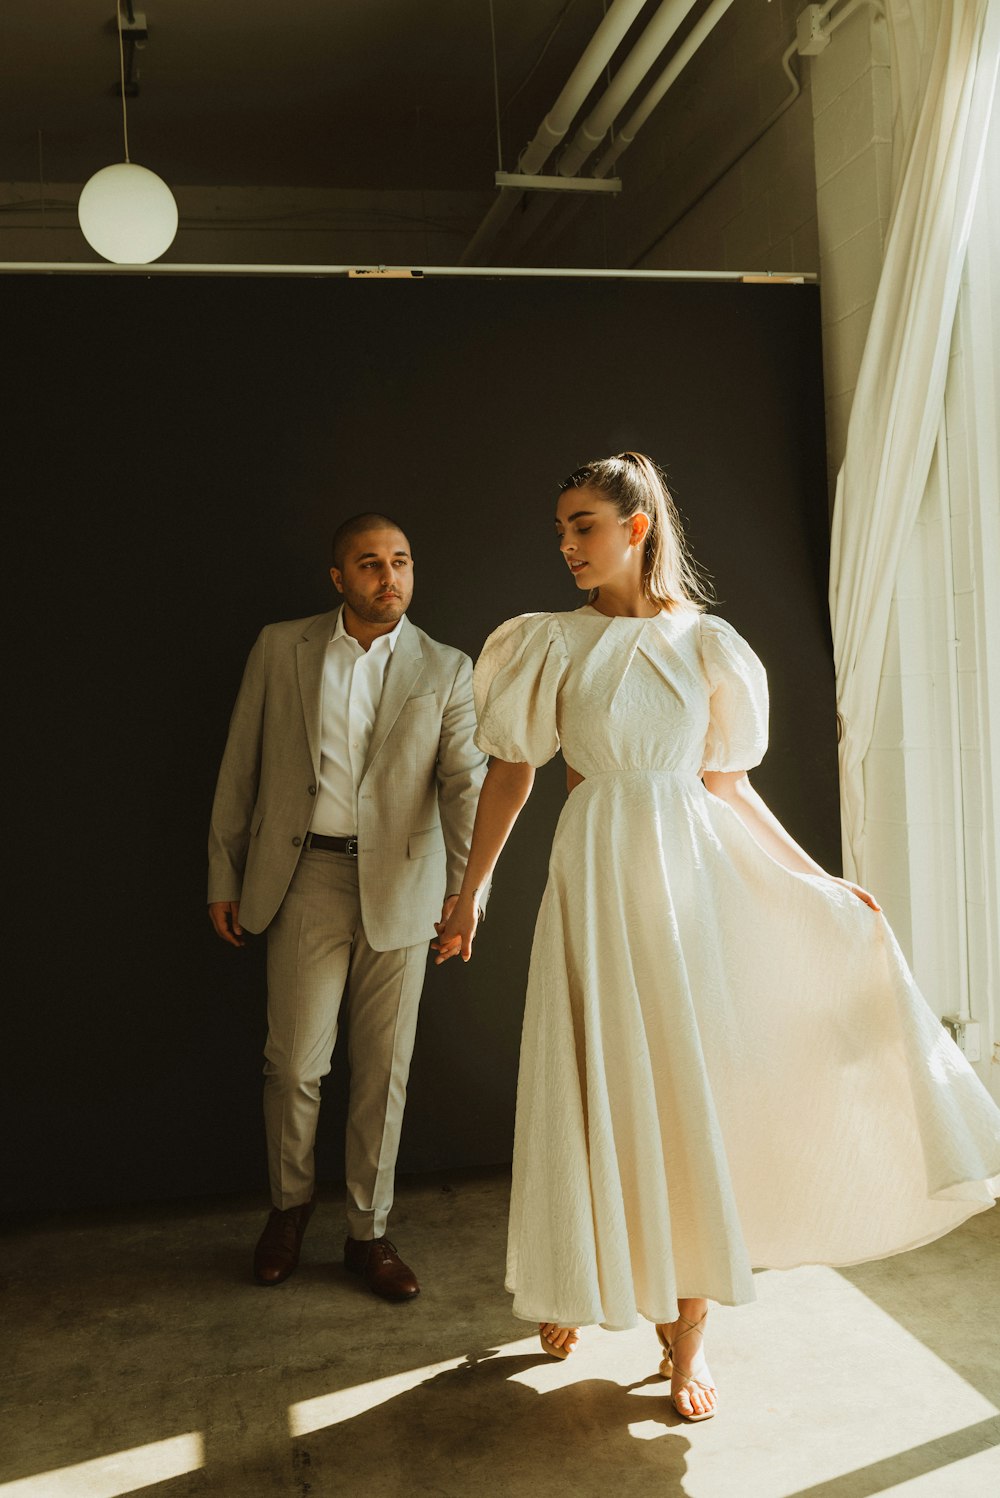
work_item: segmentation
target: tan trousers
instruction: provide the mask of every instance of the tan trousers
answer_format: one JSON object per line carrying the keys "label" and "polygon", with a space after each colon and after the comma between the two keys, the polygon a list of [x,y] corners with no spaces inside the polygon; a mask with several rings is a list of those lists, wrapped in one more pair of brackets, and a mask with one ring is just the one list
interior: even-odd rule
{"label": "tan trousers", "polygon": [[264,1108],[272,1202],[283,1210],[310,1200],[314,1187],[314,1142],[319,1113],[321,1079],[329,1073],[345,989],[349,1063],[351,1075],[346,1143],[347,1218],[349,1235],[362,1241],[383,1235],[393,1198],[394,1175],[428,944],[379,953],[370,949],[361,925],[357,861],[346,855],[305,848],[279,912],[267,930],[268,1038],[265,1050]]}

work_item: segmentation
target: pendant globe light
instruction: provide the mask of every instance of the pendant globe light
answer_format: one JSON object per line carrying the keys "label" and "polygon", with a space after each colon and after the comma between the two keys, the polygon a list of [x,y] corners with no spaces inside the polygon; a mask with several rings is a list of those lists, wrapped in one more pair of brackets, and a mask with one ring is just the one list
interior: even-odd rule
{"label": "pendant globe light", "polygon": [[132,162],[129,158],[121,0],[116,0],[116,15],[119,45],[124,149],[124,161],[104,168],[89,179],[82,190],[78,205],[78,218],[85,239],[100,256],[116,264],[147,264],[159,258],[173,242],[178,226],[178,208],[169,187],[154,173]]}

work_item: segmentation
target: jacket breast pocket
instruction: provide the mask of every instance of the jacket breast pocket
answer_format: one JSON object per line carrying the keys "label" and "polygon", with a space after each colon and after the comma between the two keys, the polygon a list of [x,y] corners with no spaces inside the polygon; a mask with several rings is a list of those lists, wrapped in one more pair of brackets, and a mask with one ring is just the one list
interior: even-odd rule
{"label": "jacket breast pocket", "polygon": [[425,857],[437,852],[443,852],[445,847],[441,825],[411,834],[408,841],[408,856],[412,859],[417,859]]}

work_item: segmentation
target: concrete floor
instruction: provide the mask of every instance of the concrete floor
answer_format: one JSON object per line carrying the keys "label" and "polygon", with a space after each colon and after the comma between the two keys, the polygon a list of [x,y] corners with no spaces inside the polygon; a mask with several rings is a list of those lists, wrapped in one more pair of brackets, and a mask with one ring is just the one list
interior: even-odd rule
{"label": "concrete floor", "polygon": [[723,1403],[715,1420],[690,1428],[673,1415],[656,1376],[657,1351],[651,1327],[615,1334],[592,1329],[566,1364],[544,1358],[528,1326],[513,1319],[501,1284],[508,1179],[496,1172],[402,1183],[391,1234],[425,1285],[419,1300],[397,1308],[377,1300],[343,1272],[341,1212],[332,1192],[311,1221],[301,1270],[281,1288],[257,1288],[248,1276],[250,1252],[265,1213],[260,1199],[134,1209],[25,1224],[8,1236],[2,1258],[5,1363],[0,1431],[0,1498],[106,1498],[131,1492],[161,1498],[208,1494],[250,1498],[403,1498],[605,1498],[866,1498],[877,1493],[932,1498],[995,1498],[1000,1492],[1000,1212],[981,1214],[942,1242],[888,1261],[842,1272],[819,1268],[760,1274],[755,1306],[712,1312],[711,1360]]}

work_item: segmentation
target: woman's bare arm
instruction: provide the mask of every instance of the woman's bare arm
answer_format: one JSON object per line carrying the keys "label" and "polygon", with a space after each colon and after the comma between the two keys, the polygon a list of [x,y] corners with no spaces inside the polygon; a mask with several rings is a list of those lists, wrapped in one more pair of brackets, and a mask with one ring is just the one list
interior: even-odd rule
{"label": "woman's bare arm", "polygon": [[479,798],[469,856],[461,890],[454,908],[446,921],[437,924],[438,938],[432,945],[437,954],[434,962],[438,965],[457,954],[467,961],[470,956],[479,915],[478,895],[491,874],[520,812],[527,800],[534,781],[535,769],[527,764],[491,759]]}
{"label": "woman's bare arm", "polygon": [[792,872],[816,875],[844,885],[873,910],[878,911],[880,907],[872,895],[848,881],[829,874],[796,843],[751,785],[746,772],[705,772],[702,778],[706,788],[711,794],[727,802],[740,818],[757,843],[777,862]]}

